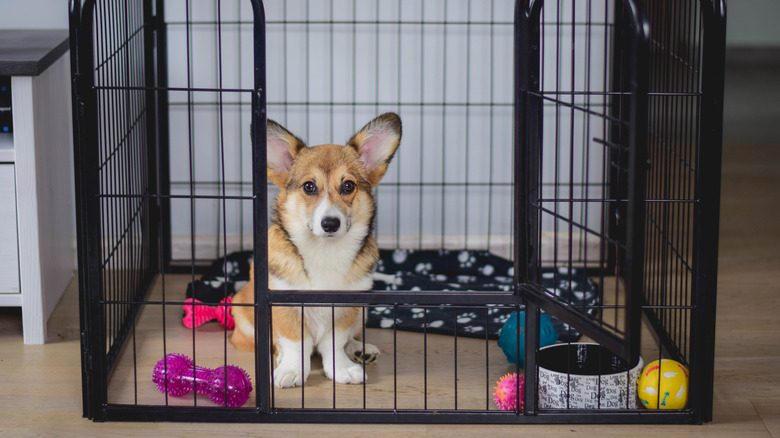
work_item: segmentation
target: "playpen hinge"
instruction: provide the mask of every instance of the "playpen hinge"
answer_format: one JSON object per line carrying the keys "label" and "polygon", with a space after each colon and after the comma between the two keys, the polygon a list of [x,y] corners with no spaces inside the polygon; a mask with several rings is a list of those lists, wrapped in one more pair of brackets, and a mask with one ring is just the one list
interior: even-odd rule
{"label": "playpen hinge", "polygon": [[79,113],[79,117],[84,117],[85,115],[86,102],[80,87],[79,84],[81,82],[83,75],[77,72],[73,73],[72,84],[73,94],[76,100],[77,104],[77,108]]}
{"label": "playpen hinge", "polygon": [[80,333],[81,339],[81,348],[84,358],[87,363],[87,365],[91,370],[92,360],[92,356],[89,350],[88,344],[89,346],[88,332],[85,330]]}
{"label": "playpen hinge", "polygon": [[[259,118],[264,112],[266,106],[262,105],[256,105],[255,112],[255,117]],[[263,88],[259,88],[255,90],[255,97],[257,100],[257,102],[263,102]]]}

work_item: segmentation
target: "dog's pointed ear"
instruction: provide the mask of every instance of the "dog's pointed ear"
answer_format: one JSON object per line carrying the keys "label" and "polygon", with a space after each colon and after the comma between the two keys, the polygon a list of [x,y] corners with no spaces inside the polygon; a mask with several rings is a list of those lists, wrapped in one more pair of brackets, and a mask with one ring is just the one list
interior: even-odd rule
{"label": "dog's pointed ear", "polygon": [[401,118],[395,113],[386,113],[377,117],[366,125],[348,141],[347,146],[354,148],[358,153],[361,161],[366,169],[368,178],[372,186],[376,186],[382,178],[400,143],[402,132]]}
{"label": "dog's pointed ear", "polygon": [[296,156],[300,150],[306,147],[304,142],[277,123],[272,120],[268,119],[266,125],[267,149],[267,178],[280,188],[284,187],[288,173]]}

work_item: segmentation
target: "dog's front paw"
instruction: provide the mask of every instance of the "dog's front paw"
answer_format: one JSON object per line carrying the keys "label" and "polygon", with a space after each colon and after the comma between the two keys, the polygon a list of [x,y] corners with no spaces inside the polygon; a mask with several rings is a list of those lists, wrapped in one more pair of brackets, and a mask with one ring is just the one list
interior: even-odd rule
{"label": "dog's front paw", "polygon": [[[359,365],[351,364],[351,365],[339,368],[336,369],[335,377],[329,376],[328,377],[334,379],[337,383],[348,384],[359,384],[364,382],[364,372],[363,368]],[[330,373],[326,373],[326,375]]]}
{"label": "dog's front paw", "polygon": [[380,351],[375,345],[363,342],[352,338],[345,347],[345,352],[351,360],[357,363],[363,363],[367,364],[374,363],[377,359],[380,353]]}
{"label": "dog's front paw", "polygon": [[277,388],[286,388],[300,386],[305,382],[305,378],[303,377],[300,369],[292,368],[278,367],[274,372],[274,383]]}

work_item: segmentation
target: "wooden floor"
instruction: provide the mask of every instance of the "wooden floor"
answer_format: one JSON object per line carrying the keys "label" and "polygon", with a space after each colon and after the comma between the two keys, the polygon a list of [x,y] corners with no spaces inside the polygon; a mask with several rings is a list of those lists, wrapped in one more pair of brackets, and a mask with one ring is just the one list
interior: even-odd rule
{"label": "wooden floor", "polygon": [[[780,136],[751,138],[751,132],[740,125],[740,135],[729,134],[729,116],[727,110],[726,141],[724,149],[718,303],[716,342],[714,422],[700,426],[590,426],[570,425],[536,426],[312,425],[271,425],[152,423],[94,423],[82,418],[79,342],[75,290],[68,291],[50,321],[49,344],[42,346],[24,346],[22,340],[21,313],[16,309],[0,309],[0,437],[33,436],[176,436],[197,437],[204,436],[389,436],[402,437],[441,436],[560,436],[576,434],[586,436],[613,437],[637,436],[780,437],[780,330],[780,158]],[[727,106],[735,88],[746,85],[733,85],[727,92]],[[130,384],[116,378],[114,385]],[[150,361],[155,355],[149,354],[141,360]],[[387,342],[375,333],[377,343]],[[767,129],[777,129],[780,120]],[[376,376],[383,374],[376,369],[371,372]],[[746,78],[732,72],[731,77]],[[114,394],[123,394],[114,387]]]}

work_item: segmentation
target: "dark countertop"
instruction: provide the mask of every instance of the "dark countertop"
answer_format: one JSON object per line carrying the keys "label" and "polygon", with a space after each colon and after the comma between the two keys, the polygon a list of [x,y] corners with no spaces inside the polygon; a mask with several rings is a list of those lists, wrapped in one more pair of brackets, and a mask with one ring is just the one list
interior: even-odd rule
{"label": "dark countertop", "polygon": [[69,49],[67,30],[0,30],[0,76],[36,76],[44,71]]}

